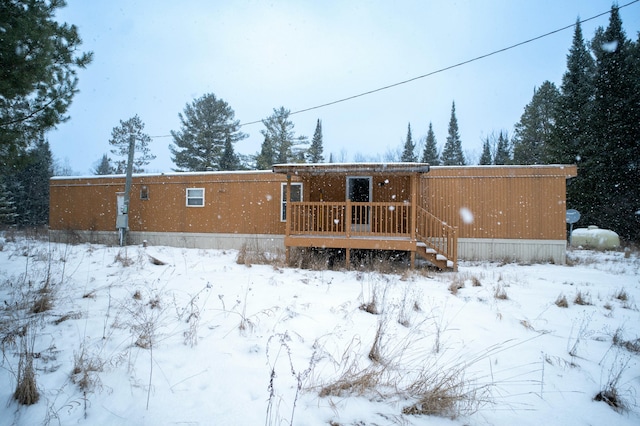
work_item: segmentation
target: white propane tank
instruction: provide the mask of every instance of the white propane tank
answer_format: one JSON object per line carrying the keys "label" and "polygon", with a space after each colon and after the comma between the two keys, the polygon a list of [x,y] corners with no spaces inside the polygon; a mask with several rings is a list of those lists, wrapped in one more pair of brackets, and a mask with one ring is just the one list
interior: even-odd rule
{"label": "white propane tank", "polygon": [[592,225],[587,228],[581,228],[573,230],[571,240],[571,245],[575,247],[579,246],[600,249],[613,249],[620,246],[620,242],[618,234],[611,230],[601,229],[594,225]]}

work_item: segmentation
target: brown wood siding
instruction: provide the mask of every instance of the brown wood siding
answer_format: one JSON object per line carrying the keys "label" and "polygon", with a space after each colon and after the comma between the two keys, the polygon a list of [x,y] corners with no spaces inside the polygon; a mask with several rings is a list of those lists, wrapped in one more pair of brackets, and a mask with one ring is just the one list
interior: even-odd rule
{"label": "brown wood siding", "polygon": [[[174,174],[134,176],[131,193],[129,227],[132,231],[259,234],[284,234],[285,224],[280,221],[280,184],[286,181],[286,177],[268,172],[238,172],[231,173]],[[116,193],[124,192],[125,180],[123,176],[111,177],[52,179],[50,183],[50,229],[63,230],[69,229],[106,231],[115,230],[117,207]],[[205,205],[201,207],[186,207],[186,192],[187,188],[205,188]],[[142,186],[148,187],[148,200],[140,200],[140,192]]]}
{"label": "brown wood siding", "polygon": [[[533,166],[529,167],[433,167],[430,172],[421,179],[423,203],[427,210],[450,225],[458,227],[458,238],[527,239],[539,239],[560,240],[566,237],[565,217],[566,213],[566,178],[577,175],[575,166]],[[472,215],[472,220],[467,222],[463,218]]]}

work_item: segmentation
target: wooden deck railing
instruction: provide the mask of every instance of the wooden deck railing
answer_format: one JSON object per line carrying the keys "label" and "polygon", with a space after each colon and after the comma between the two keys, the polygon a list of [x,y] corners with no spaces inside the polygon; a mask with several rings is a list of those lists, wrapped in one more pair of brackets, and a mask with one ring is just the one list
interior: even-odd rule
{"label": "wooden deck railing", "polygon": [[417,207],[417,218],[416,222],[417,226],[417,239],[425,244],[430,248],[441,254],[454,263],[454,271],[457,266],[457,229],[447,224],[421,207]]}
{"label": "wooden deck railing", "polygon": [[389,203],[385,202],[292,202],[289,207],[290,219],[288,225],[289,235],[312,235],[327,236],[331,235],[354,236],[372,236],[405,237],[410,236],[410,203],[398,202]]}

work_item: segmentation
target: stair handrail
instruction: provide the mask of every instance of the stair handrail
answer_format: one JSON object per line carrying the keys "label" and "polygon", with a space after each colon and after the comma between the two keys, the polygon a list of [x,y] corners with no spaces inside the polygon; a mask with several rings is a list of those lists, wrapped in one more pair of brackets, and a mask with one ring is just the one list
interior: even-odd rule
{"label": "stair handrail", "polygon": [[457,238],[457,228],[449,225],[428,211],[423,207],[417,205],[416,230],[416,238],[427,246],[453,263],[453,270],[457,270],[457,253],[458,249]]}

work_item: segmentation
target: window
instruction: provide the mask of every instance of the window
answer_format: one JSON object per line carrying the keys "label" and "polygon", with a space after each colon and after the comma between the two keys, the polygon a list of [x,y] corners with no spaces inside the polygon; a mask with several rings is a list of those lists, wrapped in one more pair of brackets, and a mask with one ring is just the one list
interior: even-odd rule
{"label": "window", "polygon": [[[291,202],[298,202],[302,201],[302,183],[291,183],[291,190],[290,188],[291,196]],[[286,221],[286,204],[287,202],[286,198],[287,192],[287,184],[282,182],[281,187],[281,221]]]}
{"label": "window", "polygon": [[140,199],[143,200],[149,200],[149,190],[147,186],[145,185],[146,186],[142,186],[140,192]]}
{"label": "window", "polygon": [[187,188],[186,193],[186,205],[190,207],[200,207],[204,206],[204,188]]}

